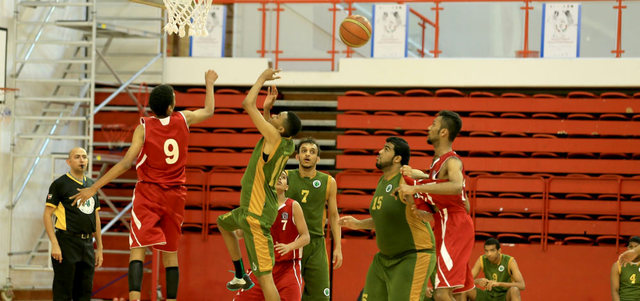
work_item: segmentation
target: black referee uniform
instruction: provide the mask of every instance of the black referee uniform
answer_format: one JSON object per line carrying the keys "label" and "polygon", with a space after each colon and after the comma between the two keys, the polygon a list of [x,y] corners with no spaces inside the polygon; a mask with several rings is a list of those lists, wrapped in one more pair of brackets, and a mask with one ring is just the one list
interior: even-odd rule
{"label": "black referee uniform", "polygon": [[95,262],[93,240],[93,234],[96,230],[96,211],[100,209],[98,198],[96,194],[79,207],[71,205],[73,200],[68,198],[78,193],[77,189],[89,187],[93,184],[92,180],[84,177],[81,182],[68,173],[58,178],[51,184],[47,198],[46,205],[55,208],[54,214],[57,218],[55,224],[55,232],[62,254],[62,262],[52,259],[54,272],[53,289],[53,300],[91,300]]}

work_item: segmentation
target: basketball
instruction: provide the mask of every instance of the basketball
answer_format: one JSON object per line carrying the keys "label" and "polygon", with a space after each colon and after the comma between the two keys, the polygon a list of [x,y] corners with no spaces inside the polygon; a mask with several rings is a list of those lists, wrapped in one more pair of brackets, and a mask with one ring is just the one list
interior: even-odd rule
{"label": "basketball", "polygon": [[344,19],[340,25],[339,32],[340,37],[343,43],[348,46],[355,48],[360,47],[366,44],[369,40],[371,36],[372,30],[371,24],[369,22],[365,17],[358,15],[351,15]]}

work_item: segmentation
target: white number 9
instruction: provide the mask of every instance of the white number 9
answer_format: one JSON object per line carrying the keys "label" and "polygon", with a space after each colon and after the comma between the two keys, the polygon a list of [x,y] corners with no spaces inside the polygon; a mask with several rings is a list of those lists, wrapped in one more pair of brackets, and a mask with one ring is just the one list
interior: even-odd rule
{"label": "white number 9", "polygon": [[164,150],[165,154],[167,157],[165,160],[167,164],[173,164],[177,162],[179,157],[179,151],[177,141],[173,139],[167,139],[164,144]]}

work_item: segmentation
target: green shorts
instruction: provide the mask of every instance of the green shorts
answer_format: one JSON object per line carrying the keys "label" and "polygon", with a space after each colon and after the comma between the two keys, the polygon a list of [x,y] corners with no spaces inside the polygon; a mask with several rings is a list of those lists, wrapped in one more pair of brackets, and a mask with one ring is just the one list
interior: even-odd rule
{"label": "green shorts", "polygon": [[500,292],[483,290],[476,287],[475,289],[476,293],[476,301],[506,301],[507,292],[505,291]]}
{"label": "green shorts", "polygon": [[389,300],[400,301],[422,301],[425,296],[425,291],[429,277],[434,272],[436,261],[435,253],[432,249],[428,251],[414,252],[410,252],[392,257],[386,256],[380,253],[375,255],[367,274],[362,301],[385,301]]}
{"label": "green shorts", "polygon": [[305,283],[302,295],[302,301],[325,300],[330,300],[330,291],[329,268],[327,251],[324,237],[312,237],[309,244],[303,248],[303,257],[301,262],[302,268],[301,272]]}
{"label": "green shorts", "polygon": [[239,229],[243,230],[244,241],[250,264],[253,273],[257,276],[265,275],[271,272],[275,263],[273,240],[270,233],[271,225],[267,225],[258,218],[248,213],[246,208],[240,207],[218,217],[217,222],[218,226],[228,231],[233,231]]}

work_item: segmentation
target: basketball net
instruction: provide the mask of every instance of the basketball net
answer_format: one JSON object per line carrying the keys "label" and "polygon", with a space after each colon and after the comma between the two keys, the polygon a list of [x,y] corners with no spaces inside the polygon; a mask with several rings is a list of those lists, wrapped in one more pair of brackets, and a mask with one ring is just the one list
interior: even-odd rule
{"label": "basketball net", "polygon": [[120,151],[124,149],[127,143],[127,139],[131,137],[132,134],[136,127],[136,125],[118,124],[104,124],[102,130],[103,134],[107,141],[107,146],[110,151]]}
{"label": "basketball net", "polygon": [[184,37],[186,33],[186,26],[189,25],[189,36],[207,36],[208,34],[206,27],[207,16],[212,4],[212,0],[163,0],[168,14],[168,21],[164,29],[167,34],[177,34],[181,37]]}

